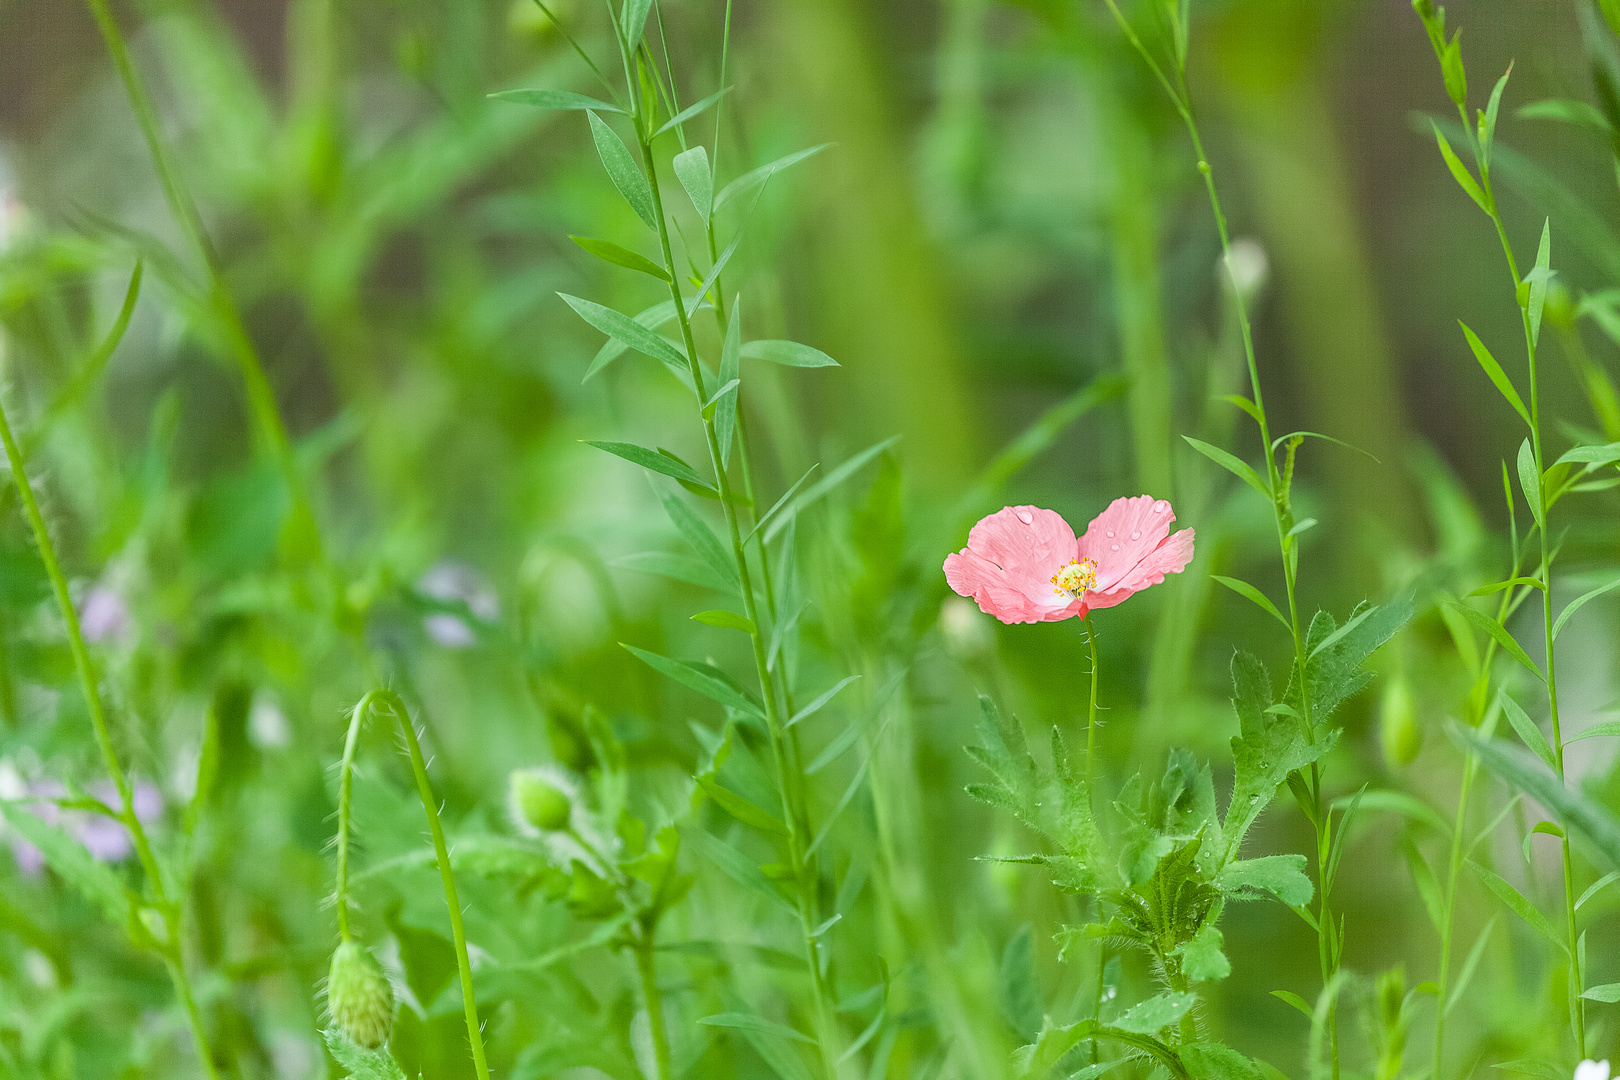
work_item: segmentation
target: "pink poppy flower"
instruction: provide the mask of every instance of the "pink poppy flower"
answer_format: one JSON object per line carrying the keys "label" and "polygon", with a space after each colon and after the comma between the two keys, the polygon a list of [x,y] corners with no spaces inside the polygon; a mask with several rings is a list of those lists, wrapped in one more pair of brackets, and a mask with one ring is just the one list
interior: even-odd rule
{"label": "pink poppy flower", "polygon": [[1194,556],[1194,530],[1188,529],[1169,534],[1175,515],[1168,502],[1144,495],[1115,499],[1078,540],[1069,524],[1055,511],[1032,506],[1010,506],[980,520],[971,531],[966,549],[946,557],[943,570],[952,589],[975,600],[983,611],[1006,623],[1035,623],[1087,616],[1090,610],[1115,606],[1136,592],[1163,581],[1166,574],[1181,572]]}

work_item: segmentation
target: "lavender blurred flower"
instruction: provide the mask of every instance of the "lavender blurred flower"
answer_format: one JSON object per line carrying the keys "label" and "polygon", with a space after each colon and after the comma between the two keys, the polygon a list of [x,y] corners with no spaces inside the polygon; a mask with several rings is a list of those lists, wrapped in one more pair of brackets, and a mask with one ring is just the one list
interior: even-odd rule
{"label": "lavender blurred flower", "polygon": [[79,620],[82,635],[87,642],[96,643],[120,640],[128,634],[131,623],[128,607],[120,593],[107,585],[97,584],[86,591],[80,602]]}
{"label": "lavender blurred flower", "polygon": [[[465,564],[449,560],[442,560],[428,569],[417,582],[417,591],[424,597],[448,604],[464,604],[472,615],[484,622],[493,622],[499,617],[499,603],[493,588],[477,570]],[[424,630],[431,639],[442,647],[456,649],[470,648],[476,644],[477,634],[460,616],[446,612],[433,612],[423,619]]]}
{"label": "lavender blurred flower", "polygon": [[[102,814],[62,808],[53,801],[69,795],[66,785],[54,779],[24,780],[8,762],[0,766],[0,798],[36,800],[29,810],[44,822],[62,828],[78,839],[96,860],[110,863],[122,861],[133,853],[133,840],[123,824]],[[132,803],[137,819],[144,823],[155,820],[163,811],[163,796],[155,784],[139,780],[132,791]],[[45,864],[44,856],[36,847],[20,837],[12,836],[11,843],[14,858],[20,871],[28,875],[38,874]],[[108,780],[90,785],[89,793],[110,807],[116,808],[121,804],[116,787]]]}

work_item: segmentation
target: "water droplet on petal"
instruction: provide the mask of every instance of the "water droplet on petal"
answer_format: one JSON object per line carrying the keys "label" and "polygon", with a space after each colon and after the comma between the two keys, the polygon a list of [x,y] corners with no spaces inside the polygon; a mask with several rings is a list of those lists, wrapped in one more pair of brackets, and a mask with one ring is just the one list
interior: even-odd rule
{"label": "water droplet on petal", "polygon": [[1169,508],[1169,504],[1166,501],[1160,500],[1155,502],[1152,510],[1156,513],[1163,513]]}
{"label": "water droplet on petal", "polygon": [[1140,530],[1136,531],[1133,531],[1131,535],[1131,541],[1139,541],[1141,536]]}
{"label": "water droplet on petal", "polygon": [[1113,538],[1115,535],[1115,531],[1109,530],[1106,534],[1108,538]]}
{"label": "water droplet on petal", "polygon": [[1120,545],[1116,544],[1111,545],[1111,550],[1116,551],[1120,551]]}
{"label": "water droplet on petal", "polygon": [[1032,524],[1033,516],[1028,510],[1018,510],[1016,513],[1018,518],[1026,525]]}

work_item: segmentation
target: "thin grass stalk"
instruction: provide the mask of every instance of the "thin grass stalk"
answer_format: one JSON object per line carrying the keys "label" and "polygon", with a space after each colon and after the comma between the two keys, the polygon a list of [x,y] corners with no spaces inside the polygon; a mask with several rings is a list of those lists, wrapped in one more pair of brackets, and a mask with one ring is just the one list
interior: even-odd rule
{"label": "thin grass stalk", "polygon": [[119,794],[118,820],[127,828],[163,922],[165,940],[154,943],[167,969],[187,1019],[198,1058],[209,1080],[218,1080],[218,1074],[185,968],[181,942],[183,922],[179,900],[170,898],[164,875],[133,804],[133,789],[114,748],[91,654],[84,640],[74,604],[47,527],[27,475],[25,460],[3,408],[0,404],[0,438],[10,466],[11,475],[62,616],[77,676],[81,685],[103,765]]}

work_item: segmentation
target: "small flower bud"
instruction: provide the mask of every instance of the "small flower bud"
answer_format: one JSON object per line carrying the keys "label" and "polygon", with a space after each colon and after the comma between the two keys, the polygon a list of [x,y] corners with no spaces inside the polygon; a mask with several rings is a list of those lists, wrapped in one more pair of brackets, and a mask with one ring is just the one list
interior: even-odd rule
{"label": "small flower bud", "polygon": [[327,1004],[331,1017],[337,1028],[355,1044],[369,1050],[379,1050],[390,1040],[395,1014],[395,997],[391,983],[369,952],[355,941],[343,941],[333,954],[327,985]]}
{"label": "small flower bud", "polygon": [[1416,711],[1409,685],[1404,675],[1397,674],[1386,683],[1380,709],[1380,738],[1386,762],[1391,766],[1410,764],[1416,758],[1421,746],[1422,739],[1416,716]]}
{"label": "small flower bud", "polygon": [[571,801],[569,795],[537,769],[515,770],[509,778],[509,794],[512,811],[519,821],[544,832],[561,831],[569,826],[571,815]]}

